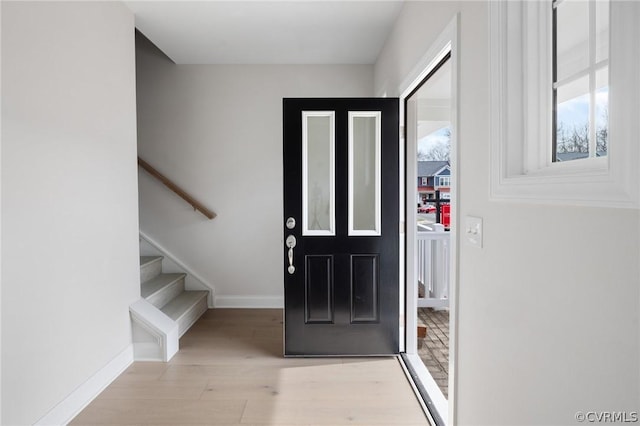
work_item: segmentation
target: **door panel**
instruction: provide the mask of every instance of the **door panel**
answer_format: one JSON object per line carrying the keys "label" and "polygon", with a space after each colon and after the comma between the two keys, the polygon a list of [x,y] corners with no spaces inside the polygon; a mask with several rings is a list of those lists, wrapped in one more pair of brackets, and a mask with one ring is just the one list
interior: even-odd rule
{"label": "door panel", "polygon": [[378,296],[379,292],[378,265],[378,255],[351,255],[351,319],[352,323],[375,322],[379,321],[378,312]]}
{"label": "door panel", "polygon": [[399,277],[399,216],[398,99],[357,98],[353,99],[283,99],[284,147],[284,222],[293,217],[296,225],[290,228],[285,226],[284,238],[295,237],[295,247],[284,247],[285,271],[285,356],[380,355],[397,353],[399,337]]}
{"label": "door panel", "polygon": [[305,274],[305,287],[306,291],[305,296],[305,321],[307,324],[314,323],[332,323],[334,318],[333,277],[333,255],[311,255],[306,257]]}

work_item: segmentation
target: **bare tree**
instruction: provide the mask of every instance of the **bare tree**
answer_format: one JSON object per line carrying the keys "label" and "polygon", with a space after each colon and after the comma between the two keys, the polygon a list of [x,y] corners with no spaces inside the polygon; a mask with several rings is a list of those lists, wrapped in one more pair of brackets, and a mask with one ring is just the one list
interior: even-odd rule
{"label": "bare tree", "polygon": [[[558,124],[556,136],[557,150],[558,153],[589,153],[589,123],[574,125],[571,129],[567,129],[566,124],[562,122]],[[602,120],[597,124],[599,125],[596,129],[596,151],[599,153],[606,153],[608,141],[608,110],[605,108],[602,113]]]}
{"label": "bare tree", "polygon": [[[448,161],[450,157],[450,147],[449,143],[443,142],[439,142],[434,145],[425,153],[420,153],[418,158],[421,160],[446,161]],[[420,154],[423,154],[424,158],[420,158]]]}
{"label": "bare tree", "polygon": [[573,126],[573,128],[569,130],[566,129],[564,124],[560,123],[557,130],[556,142],[557,144],[557,152],[562,153],[588,153],[589,147],[589,127],[588,123]]}

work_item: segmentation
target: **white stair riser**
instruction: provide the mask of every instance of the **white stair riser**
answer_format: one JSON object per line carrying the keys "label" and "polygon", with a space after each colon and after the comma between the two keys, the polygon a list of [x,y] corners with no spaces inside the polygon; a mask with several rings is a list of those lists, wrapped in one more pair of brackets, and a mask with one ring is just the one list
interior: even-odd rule
{"label": "white stair riser", "polygon": [[178,322],[179,332],[179,336],[182,336],[208,309],[207,300],[206,296],[198,300],[198,302],[194,305],[183,315],[179,318]]}
{"label": "white stair riser", "polygon": [[162,273],[162,256],[141,256],[140,280],[142,298],[130,306],[131,317],[133,324],[133,355],[135,360],[142,361],[159,361],[168,362],[179,349],[179,339],[208,309],[208,291],[198,290],[186,291],[186,275],[179,273]]}
{"label": "white stair riser", "polygon": [[140,275],[140,283],[143,283],[159,275],[162,271],[162,259],[141,266]]}
{"label": "white stair riser", "polygon": [[184,277],[183,277],[166,286],[161,290],[146,298],[147,301],[156,307],[160,309],[173,299],[185,291],[185,281]]}

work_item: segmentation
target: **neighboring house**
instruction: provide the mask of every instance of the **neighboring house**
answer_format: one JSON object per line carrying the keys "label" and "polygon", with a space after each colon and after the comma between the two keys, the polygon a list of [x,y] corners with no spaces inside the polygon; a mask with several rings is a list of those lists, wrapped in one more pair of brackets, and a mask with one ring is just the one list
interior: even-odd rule
{"label": "neighboring house", "polygon": [[450,165],[449,161],[418,161],[418,183],[418,202],[422,204],[435,199],[436,190],[440,190],[440,197],[444,199],[448,199],[450,195],[451,175]]}

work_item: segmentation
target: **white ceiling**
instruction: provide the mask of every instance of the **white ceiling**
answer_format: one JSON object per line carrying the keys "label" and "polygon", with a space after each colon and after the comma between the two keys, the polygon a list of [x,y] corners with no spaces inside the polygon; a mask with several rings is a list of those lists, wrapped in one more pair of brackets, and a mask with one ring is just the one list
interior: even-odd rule
{"label": "white ceiling", "polygon": [[350,0],[334,1],[311,1],[307,0],[289,1],[161,1],[124,1],[136,16],[136,27],[177,64],[371,64],[375,62],[394,24],[403,4],[402,0],[384,1]]}

